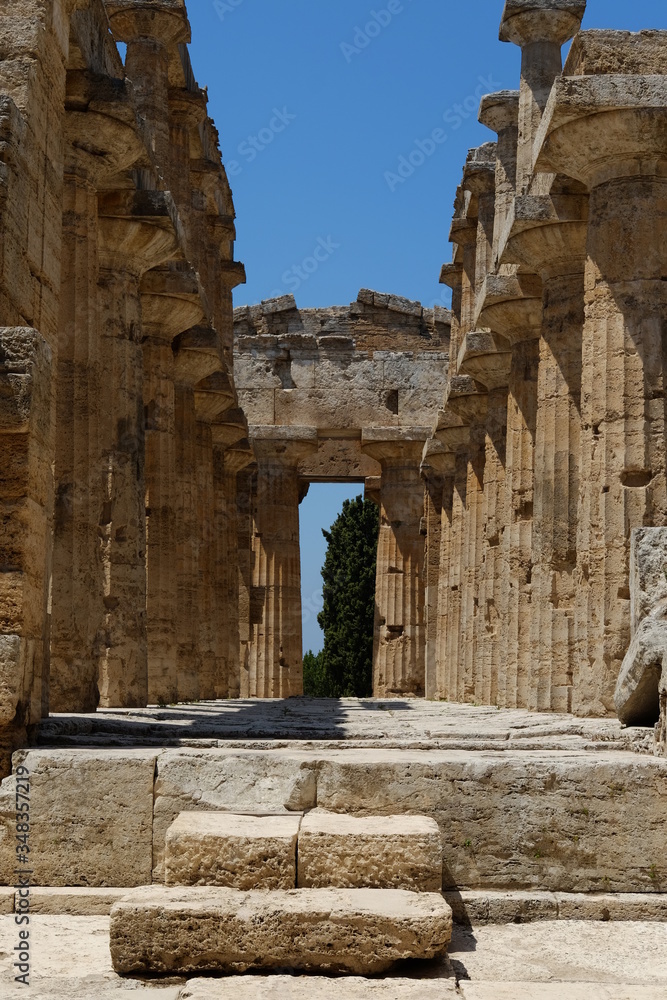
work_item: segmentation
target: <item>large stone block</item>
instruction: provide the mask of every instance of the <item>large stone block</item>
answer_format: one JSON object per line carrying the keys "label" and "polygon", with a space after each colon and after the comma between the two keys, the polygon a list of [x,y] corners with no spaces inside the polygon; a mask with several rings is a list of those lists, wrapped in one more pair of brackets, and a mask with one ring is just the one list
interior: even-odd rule
{"label": "large stone block", "polygon": [[398,890],[304,890],[244,893],[232,889],[170,888],[154,886],[131,892],[112,909],[110,942],[113,965],[118,973],[244,972],[251,969],[296,969],[371,974],[387,970],[396,960],[435,957],[444,953],[451,938],[452,923],[451,910],[439,894],[406,892]]}
{"label": "large stone block", "polygon": [[391,888],[425,892],[440,891],[442,884],[442,851],[440,831],[434,819],[420,816],[373,816],[361,817],[311,812],[304,818],[299,835],[298,868],[298,884],[300,888],[338,887],[345,888]]}
{"label": "large stone block", "polygon": [[454,980],[416,980],[392,978],[375,980],[356,977],[335,978],[311,976],[298,977],[290,976],[249,976],[224,979],[191,979],[180,994],[181,1000],[399,1000],[446,1000],[460,997]]}
{"label": "large stone block", "polygon": [[320,809],[364,815],[392,815],[402,811],[432,816],[438,822],[443,838],[443,888],[542,889],[556,891],[661,892],[667,884],[664,844],[667,828],[663,805],[667,794],[667,761],[623,752],[495,752],[432,751],[426,760],[418,752],[369,750],[362,751],[340,751],[321,762],[316,800]]}
{"label": "large stone block", "polygon": [[168,885],[191,886],[195,885],[228,887],[243,890],[257,889],[274,890],[296,888],[296,850],[301,817],[297,815],[246,816],[220,812],[214,813],[183,812],[170,826],[166,835],[165,864],[165,880]]}
{"label": "large stone block", "polygon": [[654,610],[656,606],[667,599],[667,527],[648,528],[643,527],[632,530],[631,539],[630,566],[630,583],[631,615],[633,632],[637,629],[643,619]]}
{"label": "large stone block", "polygon": [[198,750],[168,750],[159,756],[155,787],[154,823],[154,880],[162,881],[166,831],[179,813],[189,811],[224,811],[242,813],[292,812],[303,813],[316,805],[316,762],[301,755],[282,753],[263,754],[259,752],[218,750],[214,749]]}
{"label": "large stone block", "polygon": [[[36,750],[15,754],[14,763],[20,762],[29,771],[30,811],[30,862],[32,884],[44,886],[138,886],[151,881],[153,785],[157,751],[123,751],[110,749],[101,751],[85,750]],[[0,785],[0,884],[10,885],[15,883],[15,796],[16,778],[13,774]]]}

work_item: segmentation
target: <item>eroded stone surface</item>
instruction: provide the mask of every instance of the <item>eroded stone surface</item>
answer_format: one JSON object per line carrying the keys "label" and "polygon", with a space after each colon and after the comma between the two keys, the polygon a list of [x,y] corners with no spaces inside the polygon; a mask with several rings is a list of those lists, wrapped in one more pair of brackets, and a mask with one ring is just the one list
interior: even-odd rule
{"label": "eroded stone surface", "polygon": [[267,890],[296,888],[296,850],[301,820],[300,816],[279,816],[255,817],[221,813],[203,813],[185,812],[180,814],[167,830],[165,854],[165,880],[168,885],[224,886],[241,890],[260,889]]}
{"label": "eroded stone surface", "polygon": [[395,978],[384,980],[371,980],[352,977],[333,979],[312,976],[308,977],[280,976],[262,977],[248,976],[216,981],[203,979],[190,981],[181,993],[181,1000],[443,1000],[460,997],[455,982],[438,981],[434,982]]}
{"label": "eroded stone surface", "polygon": [[311,812],[303,820],[299,835],[298,868],[298,884],[300,888],[338,887],[345,888],[390,888],[426,892],[440,891],[442,884],[442,856],[441,835],[437,823],[431,818],[415,816],[358,817]]}
{"label": "eroded stone surface", "polygon": [[[30,773],[30,855],[33,885],[53,886],[136,886],[151,882],[153,817],[153,789],[156,752],[108,750],[101,757],[98,751],[74,750],[36,750],[23,753],[17,758]],[[11,886],[15,880],[15,776],[3,781],[1,788],[0,882]]]}
{"label": "eroded stone surface", "polygon": [[398,890],[296,890],[289,892],[243,892],[227,889],[176,889],[153,886],[129,894],[111,910],[111,953],[115,970],[122,974],[143,972],[162,973],[207,971],[232,972],[285,967],[370,974],[388,969],[397,959],[430,958],[443,954],[451,937],[451,911],[440,895],[431,893],[409,893]]}

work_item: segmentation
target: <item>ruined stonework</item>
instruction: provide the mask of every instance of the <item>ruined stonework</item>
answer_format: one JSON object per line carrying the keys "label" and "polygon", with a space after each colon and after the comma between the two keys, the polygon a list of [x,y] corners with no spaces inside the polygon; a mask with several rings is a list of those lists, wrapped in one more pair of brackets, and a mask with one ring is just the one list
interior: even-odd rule
{"label": "ruined stonework", "polygon": [[[216,697],[238,690],[238,587],[236,475],[252,461],[245,418],[237,405],[232,372],[232,288],[244,280],[243,266],[233,260],[234,208],[204,90],[197,85],[187,52],[190,29],[183,0],[37,0],[27,3],[3,3],[0,72],[0,324],[0,445],[2,457],[0,568],[0,747],[5,755],[48,710],[79,712],[102,705],[131,706],[186,697]],[[127,43],[125,65],[115,43]]]}

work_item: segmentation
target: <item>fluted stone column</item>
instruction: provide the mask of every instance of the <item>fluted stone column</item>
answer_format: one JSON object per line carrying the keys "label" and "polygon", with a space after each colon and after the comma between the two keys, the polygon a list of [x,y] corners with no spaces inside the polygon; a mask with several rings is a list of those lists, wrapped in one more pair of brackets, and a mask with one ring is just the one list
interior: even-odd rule
{"label": "fluted stone column", "polygon": [[236,510],[238,531],[237,536],[239,570],[238,587],[239,631],[240,644],[238,653],[239,663],[239,697],[248,699],[251,695],[251,678],[250,674],[252,643],[255,619],[259,617],[254,614],[254,592],[253,587],[254,555],[253,551],[254,531],[253,512],[256,506],[257,470],[253,454],[251,463],[237,474]]}
{"label": "fluted stone column", "polygon": [[532,653],[534,668],[528,707],[539,710],[571,711],[574,674],[578,666],[575,639],[575,604],[580,463],[582,334],[584,315],[584,276],[588,199],[581,195],[555,194],[550,197],[518,198],[513,208],[509,238],[503,249],[503,258],[539,271],[543,285],[543,322],[540,343],[535,458],[533,538],[532,543],[533,582]]}
{"label": "fluted stone column", "polygon": [[298,466],[300,459],[317,448],[317,432],[304,428],[277,428],[251,428],[251,443],[258,463],[255,524],[253,586],[257,601],[261,600],[261,619],[254,623],[249,668],[249,693],[251,697],[285,698],[303,693],[300,548],[299,539],[299,475]]}
{"label": "fluted stone column", "polygon": [[500,41],[511,42],[521,47],[522,60],[518,126],[517,178],[516,189],[519,194],[526,193],[533,179],[533,142],[555,78],[562,72],[561,48],[579,29],[586,7],[586,0],[506,0],[501,23]]}
{"label": "fluted stone column", "polygon": [[178,701],[178,667],[177,644],[178,584],[176,535],[177,531],[177,504],[175,376],[175,363],[172,342],[176,336],[198,323],[203,317],[196,281],[189,271],[162,269],[148,272],[141,282],[142,302],[146,475],[147,539],[147,627],[148,695],[150,704]]}
{"label": "fluted stone column", "polygon": [[148,695],[146,621],[146,541],[142,332],[139,284],[142,273],[172,257],[177,247],[169,199],[163,195],[139,196],[132,192],[119,192],[99,197],[99,299],[101,342],[101,362],[104,372],[99,399],[101,467],[100,471],[99,522],[104,578],[104,621],[99,664],[100,705],[107,707],[128,707],[146,705]]}
{"label": "fluted stone column", "polygon": [[438,698],[439,618],[439,599],[442,581],[447,571],[442,567],[443,553],[442,529],[443,525],[443,491],[445,487],[445,472],[449,464],[443,446],[433,438],[425,444],[420,471],[425,484],[425,503],[423,533],[426,539],[425,548],[425,685],[425,697],[431,699]]}
{"label": "fluted stone column", "polygon": [[491,329],[511,346],[512,355],[508,383],[507,431],[505,478],[507,527],[502,538],[503,584],[507,605],[500,623],[501,661],[507,666],[498,682],[498,703],[504,707],[525,707],[528,701],[531,670],[530,629],[532,605],[532,547],[534,450],[537,409],[537,381],[539,358],[539,338],[542,320],[541,281],[534,275],[491,275],[487,278],[478,325]]}
{"label": "fluted stone column", "polygon": [[[102,564],[98,552],[98,498],[92,485],[98,478],[98,406],[101,379],[105,376],[101,366],[98,306],[97,213],[97,190],[103,179],[132,164],[142,152],[133,128],[120,119],[127,114],[127,95],[102,78],[92,81],[81,72],[68,73],[68,97],[72,101],[79,97],[95,101],[98,113],[67,111],[64,124],[66,147],[63,206],[61,306],[57,369],[55,471],[56,485],[52,587],[50,705],[54,712],[94,711],[98,703],[98,657],[96,647],[104,620]],[[86,151],[91,131],[96,135],[96,153]]]}
{"label": "fluted stone column", "polygon": [[427,430],[419,437],[410,436],[408,432],[380,428],[364,431],[362,438],[362,450],[381,463],[382,468],[380,528],[378,546],[376,588],[376,624],[374,642],[374,695],[380,697],[423,696],[425,680],[425,634],[424,539],[420,530],[424,507],[424,489],[419,470]]}
{"label": "fluted stone column", "polygon": [[507,526],[505,461],[506,455],[508,386],[511,358],[507,343],[485,331],[473,331],[466,336],[459,352],[458,369],[461,375],[468,375],[487,391],[485,402],[486,407],[484,451],[484,492],[482,518],[484,528],[478,594],[479,608],[477,638],[478,684],[476,697],[482,704],[497,704],[499,678],[507,667],[501,656],[500,633],[507,614],[507,599],[502,558],[504,534]]}
{"label": "fluted stone column", "polygon": [[[667,312],[667,268],[664,235],[667,213],[667,87],[664,76],[584,76],[557,81],[537,139],[538,169],[557,170],[586,184],[590,191],[583,340],[582,397],[581,488],[577,575],[577,672],[572,709],[580,715],[613,710],[613,688],[630,641],[629,558],[631,530],[636,527],[664,524],[667,513],[665,474],[664,323]],[[623,73],[622,52],[617,67],[610,61],[609,73]]]}
{"label": "fluted stone column", "polygon": [[159,166],[164,170],[170,159],[169,108],[169,49],[180,43],[190,42],[190,30],[184,0],[104,0],[114,38],[127,44],[125,64],[126,75],[132,83],[137,110],[146,143],[155,156]]}
{"label": "fluted stone column", "polygon": [[501,91],[484,97],[480,103],[479,121],[497,134],[496,153],[493,237],[491,258],[492,264],[497,261],[500,240],[516,194],[519,97],[519,91]]}

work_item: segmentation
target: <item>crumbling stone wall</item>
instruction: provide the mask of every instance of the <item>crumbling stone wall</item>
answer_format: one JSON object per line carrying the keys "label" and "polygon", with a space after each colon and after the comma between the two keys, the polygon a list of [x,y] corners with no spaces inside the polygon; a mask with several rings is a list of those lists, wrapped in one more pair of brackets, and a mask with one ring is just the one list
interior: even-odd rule
{"label": "crumbling stone wall", "polygon": [[420,474],[422,452],[445,388],[449,353],[450,314],[446,309],[426,310],[417,302],[363,289],[350,307],[298,310],[292,295],[235,311],[235,376],[240,404],[247,415],[258,468],[254,501],[254,551],[247,661],[241,668],[241,690],[244,695],[283,696],[301,692],[301,611],[298,505],[311,482],[364,481],[367,494],[376,498],[382,508],[377,571],[374,667],[374,689],[377,695],[423,695],[426,632],[423,517],[424,489]]}
{"label": "crumbling stone wall", "polygon": [[[238,693],[238,532],[236,476],[252,462],[245,419],[238,407],[232,372],[232,288],[244,279],[243,267],[233,260],[234,208],[204,92],[196,84],[187,49],[190,30],[183,0],[9,0],[0,12],[0,460],[2,465],[0,563],[0,747],[4,756],[49,709],[76,712],[102,705],[125,706]],[[115,43],[127,43],[125,66]]]}
{"label": "crumbling stone wall", "polygon": [[[432,511],[428,519],[428,551],[440,549],[436,645],[426,656],[435,677],[427,686],[438,698],[596,715],[614,712],[613,692],[631,637],[630,546],[632,529],[664,525],[666,517],[664,339],[666,308],[667,32],[578,31],[586,6],[583,0],[506,0],[500,38],[522,49],[521,88],[484,97],[479,120],[497,134],[497,141],[470,151],[457,195],[451,237],[454,261],[444,266],[441,280],[453,288],[452,350],[445,401],[423,461],[431,496],[439,490],[439,519]],[[575,35],[565,67],[561,70],[561,46]]]}

